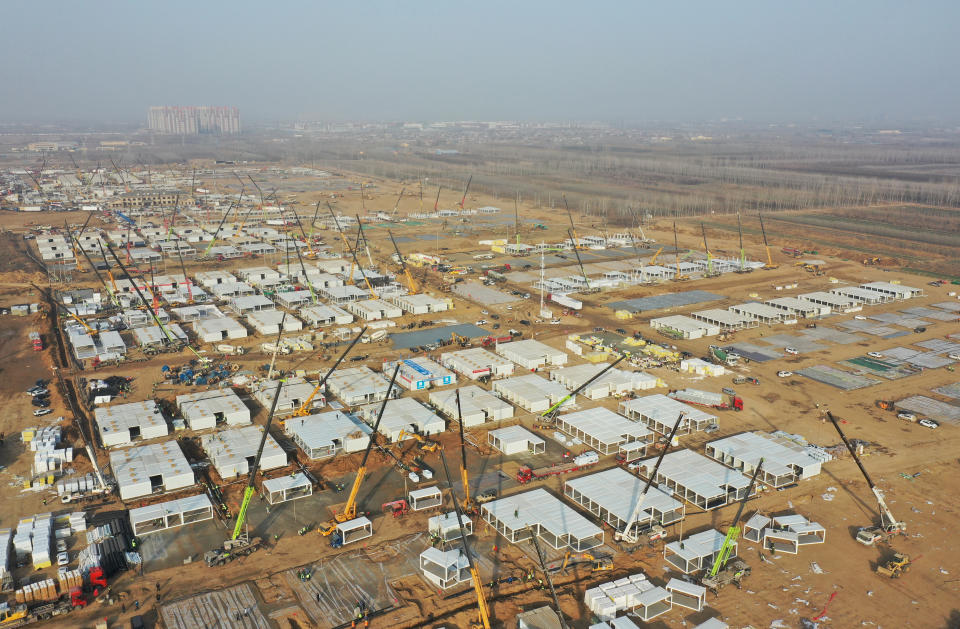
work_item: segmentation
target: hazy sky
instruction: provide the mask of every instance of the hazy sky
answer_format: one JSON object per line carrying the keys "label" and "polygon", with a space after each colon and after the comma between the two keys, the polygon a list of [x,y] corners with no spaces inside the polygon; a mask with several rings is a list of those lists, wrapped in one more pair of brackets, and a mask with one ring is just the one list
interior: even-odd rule
{"label": "hazy sky", "polygon": [[8,0],[2,3],[4,28],[0,43],[0,121],[144,120],[149,105],[237,105],[247,122],[305,116],[328,120],[386,119],[657,120],[690,121],[734,117],[755,120],[907,120],[919,118],[957,120],[960,100],[960,1],[698,1],[670,2],[410,1],[342,0],[338,2],[104,1]]}

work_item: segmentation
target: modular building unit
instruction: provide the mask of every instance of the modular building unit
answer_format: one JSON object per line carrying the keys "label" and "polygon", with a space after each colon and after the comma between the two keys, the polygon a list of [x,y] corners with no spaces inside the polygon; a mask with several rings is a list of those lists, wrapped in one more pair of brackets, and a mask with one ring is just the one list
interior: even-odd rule
{"label": "modular building unit", "polygon": [[176,403],[182,415],[192,430],[210,429],[219,424],[234,426],[250,424],[252,420],[250,411],[233,389],[224,388],[219,390],[203,391],[176,396]]}
{"label": "modular building unit", "polygon": [[[723,533],[713,529],[708,530],[692,535],[684,539],[668,543],[664,548],[664,557],[667,562],[685,574],[690,574],[709,568],[718,556],[726,537]],[[738,544],[734,539],[731,558],[736,556]]]}
{"label": "modular building unit", "polygon": [[336,529],[343,545],[363,540],[373,536],[372,523],[367,517],[361,517],[337,525]]}
{"label": "modular building unit", "polygon": [[811,303],[801,298],[789,297],[782,297],[768,300],[763,303],[769,306],[778,309],[789,317],[798,318],[806,318],[826,315],[830,313],[830,306],[826,307]]}
{"label": "modular building unit", "polygon": [[343,286],[330,286],[321,290],[323,295],[334,304],[345,305],[358,300],[366,299],[370,296],[368,292],[354,285],[345,285]]}
{"label": "modular building unit", "polygon": [[831,289],[829,292],[833,294],[854,299],[863,304],[872,305],[889,302],[894,300],[893,296],[888,294],[857,287],[846,286]]}
{"label": "modular building unit", "polygon": [[201,321],[207,319],[214,319],[226,317],[217,306],[210,304],[194,304],[194,305],[175,308],[172,308],[172,313],[183,323]]}
{"label": "modular building unit", "polygon": [[[596,473],[590,474],[567,480],[564,484],[563,490],[566,497],[594,515],[617,531],[623,532],[639,500],[646,482],[621,467],[616,467]],[[680,521],[684,516],[684,505],[669,494],[654,485],[649,490],[634,525],[641,530],[652,524],[669,525]]]}
{"label": "modular building unit", "polygon": [[621,414],[630,419],[642,422],[649,428],[661,434],[668,435],[671,431],[681,413],[685,415],[676,434],[681,435],[703,430],[712,425],[718,425],[717,417],[662,394],[655,394],[621,402],[618,409]]}
{"label": "modular building unit", "polygon": [[567,363],[568,358],[567,354],[538,341],[530,339],[496,345],[496,353],[528,370],[535,370],[546,365],[561,366]]}
{"label": "modular building unit", "polygon": [[862,306],[860,302],[854,298],[830,292],[818,291],[798,295],[798,299],[813,306],[819,306],[818,315],[826,315],[834,311],[846,313],[857,312],[862,311]]}
{"label": "modular building unit", "polygon": [[707,588],[702,586],[679,579],[671,578],[665,587],[668,592],[670,592],[673,604],[700,612],[706,605],[706,596]]}
{"label": "modular building unit", "polygon": [[[264,431],[263,427],[257,425],[230,429],[204,435],[200,439],[201,446],[207,454],[210,461],[222,479],[229,479],[248,474],[261,442]],[[285,466],[287,462],[286,454],[273,437],[268,433],[260,461],[260,470],[265,471]]]}
{"label": "modular building unit", "polygon": [[242,296],[231,299],[227,307],[237,315],[245,315],[262,310],[275,310],[275,304],[269,299],[262,295],[250,295],[248,296]]}
{"label": "modular building unit", "polygon": [[728,310],[714,309],[701,310],[691,313],[695,319],[719,328],[724,331],[745,329],[759,326],[758,322],[755,318],[737,314]]}
{"label": "modular building unit", "polygon": [[247,329],[239,322],[226,316],[217,318],[209,318],[193,322],[193,329],[195,334],[202,342],[209,343],[217,343],[226,340],[234,340],[248,337]]}
{"label": "modular building unit", "polygon": [[364,450],[367,446],[372,428],[352,415],[336,411],[300,417],[291,417],[283,422],[285,434],[291,435],[293,439],[309,458],[315,460],[334,456],[340,451],[351,453]]}
{"label": "modular building unit", "polygon": [[354,319],[353,315],[340,307],[336,306],[318,304],[314,305],[305,306],[298,311],[298,315],[311,327],[320,327],[332,325],[346,325],[352,323]]}
{"label": "modular building unit", "polygon": [[539,488],[489,502],[481,505],[481,517],[510,542],[517,543],[530,538],[533,533],[556,550],[568,549],[578,552],[588,551],[604,543],[604,531],[543,489]]}
{"label": "modular building unit", "polygon": [[[287,378],[280,388],[276,409],[277,413],[285,414],[299,409],[314,392],[316,385],[306,381],[302,378],[294,376]],[[277,380],[264,380],[251,385],[252,396],[265,408],[270,409],[277,386]],[[317,393],[310,402],[309,409],[321,408],[327,404],[323,394]]]}
{"label": "modular building unit", "polygon": [[[486,390],[476,385],[470,385],[459,389],[431,392],[429,396],[429,402],[449,418],[463,422],[465,428],[474,427],[489,421],[500,421],[514,417],[514,409],[510,404]],[[456,395],[459,390],[460,399],[459,410],[457,404]]]}
{"label": "modular building unit", "polygon": [[617,453],[621,445],[633,442],[643,443],[652,441],[652,432],[641,423],[630,420],[604,407],[596,407],[581,411],[558,415],[556,419],[556,425],[559,430],[583,442],[591,448],[604,455]]}
{"label": "modular building unit", "polygon": [[268,503],[274,505],[302,498],[312,496],[312,484],[305,474],[300,473],[286,475],[271,479],[264,480],[262,484],[264,494]]}
{"label": "modular building unit", "polygon": [[168,435],[168,428],[166,420],[157,404],[152,400],[106,407],[99,407],[94,410],[94,417],[99,430],[101,442],[105,448],[130,444],[135,440],[141,439],[146,440],[162,437]]}
{"label": "modular building unit", "polygon": [[294,290],[275,293],[275,297],[277,304],[289,309],[295,309],[313,301],[313,293],[309,290]]}
{"label": "modular building unit", "polygon": [[[673,491],[676,496],[705,510],[711,510],[740,500],[745,497],[749,484],[749,478],[693,451],[685,449],[671,452],[664,456],[663,461],[654,480],[661,488]],[[657,459],[652,458],[640,462],[639,474],[649,476]],[[754,488],[755,494],[758,488]]]}
{"label": "modular building unit", "polygon": [[673,331],[683,339],[694,340],[707,336],[717,336],[720,332],[720,327],[715,325],[700,321],[684,315],[672,315],[669,316],[651,319],[649,324],[651,328],[658,330]]}
{"label": "modular building unit", "polygon": [[110,466],[118,485],[121,498],[127,500],[171,491],[191,486],[195,483],[193,471],[176,441],[170,441],[133,447],[125,450],[114,451],[110,453]]}
{"label": "modular building unit", "polygon": [[412,490],[408,493],[408,502],[412,510],[417,511],[441,506],[443,502],[442,494],[438,487],[434,486],[430,487]]}
{"label": "modular building unit", "polygon": [[188,342],[188,337],[178,324],[164,325],[162,329],[157,325],[137,328],[132,331],[136,344],[141,347],[157,347],[169,344],[169,343]]}
{"label": "modular building unit", "polygon": [[475,380],[485,377],[499,378],[513,375],[515,367],[513,362],[482,348],[472,348],[463,350],[445,353],[441,355],[441,364],[466,377]]}
{"label": "modular building unit", "polygon": [[471,580],[469,561],[459,548],[445,551],[434,547],[429,547],[420,554],[420,569],[426,579],[435,586],[443,590],[453,587]]}
{"label": "modular building unit", "polygon": [[394,303],[408,313],[416,315],[443,312],[452,309],[452,300],[448,299],[440,299],[427,294],[403,295],[398,296],[391,298]]}
{"label": "modular building unit", "polygon": [[[426,436],[443,432],[446,427],[444,420],[414,399],[410,398],[391,399],[387,402],[379,428],[379,432],[392,442],[398,440],[401,432],[414,433]],[[380,402],[358,408],[359,416],[371,426],[375,423],[381,407]]]}
{"label": "modular building unit", "polygon": [[469,517],[461,516],[463,520],[463,529],[462,531],[455,511],[439,514],[441,515],[431,516],[428,520],[428,531],[431,535],[436,537],[445,542],[451,541],[462,538],[464,533],[468,536],[473,534],[473,522]]}
{"label": "modular building unit", "polygon": [[128,512],[133,536],[140,536],[207,520],[213,519],[213,507],[208,497],[203,494],[132,509]]}
{"label": "modular building unit", "polygon": [[[512,403],[531,412],[543,412],[569,395],[570,391],[558,383],[550,381],[536,374],[530,374],[496,381],[492,384],[494,391]],[[564,402],[561,408],[575,405],[575,396],[572,396]]]}
{"label": "modular building unit", "polygon": [[[326,382],[326,388],[331,394],[337,396],[346,406],[354,406],[383,400],[387,395],[390,385],[389,381],[366,366],[351,368],[340,368],[330,375]],[[395,389],[390,393],[394,396],[399,394],[399,390]]]}
{"label": "modular building unit", "polygon": [[860,288],[872,291],[889,296],[896,300],[905,300],[923,295],[923,290],[918,288],[911,287],[899,284],[894,284],[890,282],[877,281],[861,284]]}
{"label": "modular building unit", "polygon": [[748,475],[752,475],[760,459],[764,460],[758,480],[775,488],[784,487],[800,480],[813,477],[820,473],[822,462],[808,454],[803,447],[791,440],[766,433],[756,432],[749,432],[726,437],[706,444],[705,451],[706,455]]}
{"label": "modular building unit", "polygon": [[767,324],[774,324],[790,317],[781,310],[769,305],[753,302],[747,302],[747,303],[731,306],[729,310],[746,318],[754,319]]}
{"label": "modular building unit", "polygon": [[[456,383],[456,378],[453,372],[424,356],[417,356],[400,360],[400,370],[397,376],[397,383],[409,390],[423,390],[435,387],[444,386]],[[398,362],[394,361],[388,361],[383,364],[382,373],[391,375]]]}
{"label": "modular building unit", "polygon": [[522,453],[541,454],[545,452],[545,440],[535,435],[519,425],[516,425],[489,431],[487,435],[487,443],[505,455],[513,455]]}
{"label": "modular building unit", "polygon": [[273,337],[280,333],[280,329],[281,321],[283,324],[283,332],[294,332],[302,330],[303,325],[297,318],[292,315],[284,313],[278,310],[263,309],[255,312],[251,312],[246,315],[247,323],[251,325],[260,335]]}
{"label": "modular building unit", "polygon": [[357,300],[347,303],[346,308],[359,318],[368,321],[374,321],[384,319],[396,318],[403,315],[402,309],[382,299],[368,299],[364,300]]}
{"label": "modular building unit", "polygon": [[222,284],[234,283],[238,281],[234,275],[225,271],[214,270],[210,271],[203,271],[197,272],[195,276],[198,283],[209,290],[214,286]]}
{"label": "modular building unit", "polygon": [[[599,399],[613,395],[620,396],[634,391],[655,388],[660,382],[659,378],[640,372],[634,372],[613,368],[579,392],[590,399]],[[558,369],[551,372],[551,380],[558,382],[568,389],[573,390],[577,388],[604,369],[608,367],[608,363],[587,363]]]}

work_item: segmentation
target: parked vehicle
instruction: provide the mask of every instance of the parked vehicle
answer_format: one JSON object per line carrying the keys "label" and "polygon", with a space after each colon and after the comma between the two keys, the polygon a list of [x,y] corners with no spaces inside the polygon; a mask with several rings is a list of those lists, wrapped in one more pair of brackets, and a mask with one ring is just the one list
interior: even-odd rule
{"label": "parked vehicle", "polygon": [[34,411],[33,414],[35,416],[42,416],[47,414],[52,413],[52,410],[48,408],[42,408]]}
{"label": "parked vehicle", "polygon": [[870,357],[879,359],[884,357],[882,353],[876,352],[869,352],[866,354]]}
{"label": "parked vehicle", "polygon": [[917,421],[917,417],[914,413],[906,412],[897,412],[897,418],[906,421],[915,422]]}
{"label": "parked vehicle", "polygon": [[922,426],[932,429],[935,429],[939,427],[939,423],[936,421],[928,418],[920,419],[918,423]]}
{"label": "parked vehicle", "polygon": [[782,370],[777,372],[778,377],[785,378],[790,377],[794,374],[793,373],[792,371],[788,371]]}
{"label": "parked vehicle", "polygon": [[795,348],[791,347],[787,347],[784,349],[785,353],[793,355],[798,355],[799,351]]}

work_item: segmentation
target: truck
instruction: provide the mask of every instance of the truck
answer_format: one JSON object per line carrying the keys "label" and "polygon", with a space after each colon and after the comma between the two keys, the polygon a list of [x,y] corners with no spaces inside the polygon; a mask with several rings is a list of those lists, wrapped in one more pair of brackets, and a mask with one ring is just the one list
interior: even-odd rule
{"label": "truck", "polygon": [[508,336],[495,337],[491,336],[484,338],[481,342],[481,347],[487,347],[494,346],[498,344],[507,343],[513,341],[513,336],[512,335]]}
{"label": "truck", "polygon": [[781,251],[785,254],[796,258],[801,256],[804,254],[801,250],[794,248],[784,247]]}
{"label": "truck", "polygon": [[516,480],[523,485],[534,480],[541,480],[550,477],[585,469],[597,464],[599,461],[599,456],[594,451],[588,451],[573,458],[573,460],[567,463],[560,463],[549,466],[538,468],[532,468],[526,464],[518,470]]}
{"label": "truck", "polygon": [[17,604],[12,607],[7,603],[0,604],[0,626],[4,629],[12,629],[48,619],[57,616],[71,612],[75,606],[84,606],[85,602],[78,602],[74,598],[70,600],[60,600],[31,608],[25,603]]}
{"label": "truck", "polygon": [[245,534],[235,539],[228,539],[223,542],[223,546],[206,552],[204,555],[205,564],[209,567],[214,567],[223,565],[239,557],[248,555],[256,551],[261,547],[262,541],[260,537],[248,538]]}
{"label": "truck", "polygon": [[29,338],[31,342],[32,348],[35,351],[43,351],[43,344],[41,335],[36,331],[31,331],[29,334]]}
{"label": "truck", "polygon": [[738,364],[740,356],[737,353],[729,352],[715,345],[710,345],[709,347],[710,357],[715,363],[727,366],[734,366]]}
{"label": "truck", "polygon": [[716,393],[689,388],[668,393],[668,397],[670,397],[681,402],[720,409],[733,409],[739,411],[743,410],[743,399],[736,394]]}
{"label": "truck", "polygon": [[760,383],[759,379],[754,377],[738,375],[733,378],[733,383],[737,385],[742,384],[751,383],[749,384],[759,385]]}
{"label": "truck", "polygon": [[225,355],[242,355],[244,352],[244,348],[241,346],[235,346],[227,344],[216,344],[216,350],[221,353]]}

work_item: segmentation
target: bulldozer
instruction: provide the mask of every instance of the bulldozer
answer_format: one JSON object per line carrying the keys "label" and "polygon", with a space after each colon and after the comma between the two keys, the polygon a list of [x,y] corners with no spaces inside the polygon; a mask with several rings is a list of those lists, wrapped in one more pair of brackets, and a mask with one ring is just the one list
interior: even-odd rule
{"label": "bulldozer", "polygon": [[904,553],[896,552],[893,557],[885,562],[878,565],[876,569],[877,574],[891,578],[898,578],[904,573],[910,570],[911,564],[910,557]]}

